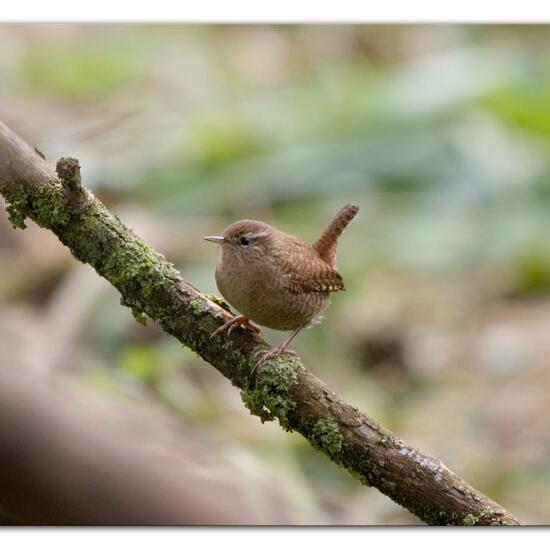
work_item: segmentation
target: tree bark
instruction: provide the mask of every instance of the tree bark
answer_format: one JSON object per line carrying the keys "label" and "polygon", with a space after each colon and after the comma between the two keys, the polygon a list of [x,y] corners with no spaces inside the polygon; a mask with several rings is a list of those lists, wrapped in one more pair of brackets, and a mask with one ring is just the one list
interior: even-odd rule
{"label": "tree bark", "polygon": [[8,212],[14,226],[23,227],[27,217],[53,232],[78,260],[89,264],[120,291],[123,305],[130,307],[137,320],[151,319],[213,366],[239,388],[244,404],[264,421],[278,419],[283,429],[298,431],[315,447],[366,485],[373,486],[427,523],[434,525],[507,525],[521,524],[518,519],[453,473],[438,459],[415,449],[340,397],[306,369],[298,359],[283,357],[265,363],[258,371],[255,384],[251,384],[249,374],[257,353],[266,349],[267,344],[261,339],[239,331],[210,339],[211,332],[232,316],[220,300],[204,295],[182,278],[173,265],[141,240],[88,191],[80,185],[78,162],[73,159],[62,159],[58,162],[57,175],[37,153],[0,122],[0,190],[9,204]]}

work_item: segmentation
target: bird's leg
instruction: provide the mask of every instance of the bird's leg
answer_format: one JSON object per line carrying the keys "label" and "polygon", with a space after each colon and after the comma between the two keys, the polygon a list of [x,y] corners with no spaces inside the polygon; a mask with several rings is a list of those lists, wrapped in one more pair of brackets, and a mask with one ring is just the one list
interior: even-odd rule
{"label": "bird's leg", "polygon": [[211,339],[218,334],[223,332],[227,330],[227,335],[231,334],[235,327],[240,326],[245,329],[250,331],[255,334],[261,334],[261,329],[255,325],[251,323],[247,317],[243,315],[239,315],[234,317],[215,330],[211,335]]}
{"label": "bird's leg", "polygon": [[256,371],[261,364],[268,360],[276,358],[285,353],[292,355],[297,355],[294,351],[287,349],[290,343],[300,331],[304,327],[299,327],[293,331],[289,337],[283,342],[275,347],[260,354],[258,359],[251,371],[251,379],[255,378]]}

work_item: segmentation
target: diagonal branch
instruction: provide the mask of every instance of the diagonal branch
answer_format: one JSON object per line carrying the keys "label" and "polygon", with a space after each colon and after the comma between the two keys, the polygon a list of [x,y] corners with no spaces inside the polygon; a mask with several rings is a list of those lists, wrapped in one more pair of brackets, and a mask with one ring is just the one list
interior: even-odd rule
{"label": "diagonal branch", "polygon": [[131,308],[137,320],[153,319],[167,332],[197,353],[239,388],[245,405],[264,421],[278,419],[284,429],[298,431],[314,446],[365,484],[373,486],[429,524],[497,525],[520,524],[519,520],[445,467],[441,461],[410,446],[368,416],[346,402],[306,369],[299,360],[286,357],[267,362],[258,371],[256,383],[252,388],[248,380],[255,354],[268,345],[262,340],[236,330],[230,337],[220,335],[211,339],[210,334],[231,316],[226,309],[200,292],[182,278],[173,265],[141,240],[88,191],[81,186],[78,162],[73,159],[62,159],[58,162],[57,175],[42,158],[0,121],[0,191],[9,204],[7,211],[14,226],[23,227],[26,216],[53,232],[78,260],[89,264],[120,291],[123,304]]}

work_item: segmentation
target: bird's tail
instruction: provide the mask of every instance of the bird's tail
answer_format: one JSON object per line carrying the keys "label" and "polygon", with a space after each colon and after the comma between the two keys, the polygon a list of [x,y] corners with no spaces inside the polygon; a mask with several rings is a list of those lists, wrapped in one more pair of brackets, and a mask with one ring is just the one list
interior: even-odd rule
{"label": "bird's tail", "polygon": [[358,206],[352,204],[348,204],[341,208],[334,218],[327,227],[313,246],[321,258],[332,267],[335,268],[336,262],[336,249],[337,241],[340,236],[359,210]]}

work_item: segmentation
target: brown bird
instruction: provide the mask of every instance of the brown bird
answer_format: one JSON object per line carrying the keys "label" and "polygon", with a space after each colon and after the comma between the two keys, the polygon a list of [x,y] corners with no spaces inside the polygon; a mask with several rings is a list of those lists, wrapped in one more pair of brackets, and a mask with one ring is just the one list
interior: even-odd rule
{"label": "brown bird", "polygon": [[220,245],[215,276],[218,288],[226,300],[241,313],[221,326],[213,333],[212,337],[224,331],[230,334],[233,329],[238,326],[256,333],[261,331],[251,321],[272,329],[292,332],[284,342],[261,354],[253,370],[252,375],[261,363],[285,353],[295,353],[287,349],[293,338],[303,329],[315,323],[329,303],[330,293],[345,289],[342,278],[336,270],[336,250],[337,240],[358,211],[358,206],[348,204],[341,209],[315,243],[310,245],[263,222],[252,220],[240,220],[227,227],[221,236],[209,236],[204,239]]}

